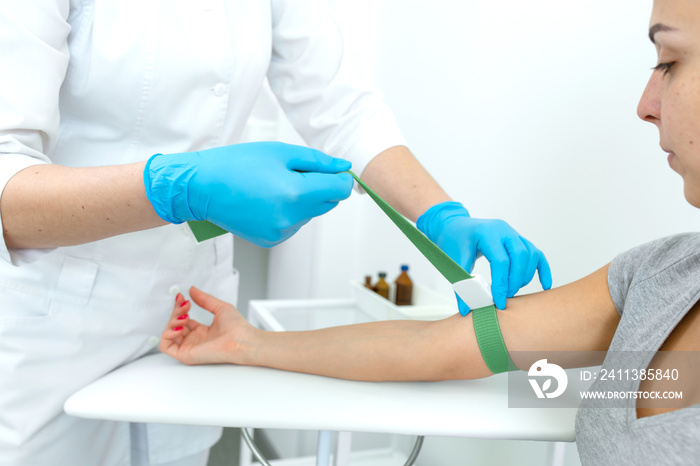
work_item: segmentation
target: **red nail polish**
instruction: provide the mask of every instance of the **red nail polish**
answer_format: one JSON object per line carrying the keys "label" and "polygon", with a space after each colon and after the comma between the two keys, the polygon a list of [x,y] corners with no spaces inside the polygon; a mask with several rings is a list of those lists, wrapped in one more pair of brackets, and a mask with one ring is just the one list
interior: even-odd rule
{"label": "red nail polish", "polygon": [[182,295],[181,293],[177,293],[175,297],[175,301],[179,301],[178,300]]}
{"label": "red nail polish", "polygon": [[189,300],[187,300],[183,302],[180,306],[181,307],[183,307],[189,303]]}
{"label": "red nail polish", "polygon": [[176,319],[180,320],[183,320],[187,318],[188,316],[189,315],[185,314],[180,316]]}
{"label": "red nail polish", "polygon": [[176,327],[171,330],[175,331],[179,331],[183,329],[183,327]]}

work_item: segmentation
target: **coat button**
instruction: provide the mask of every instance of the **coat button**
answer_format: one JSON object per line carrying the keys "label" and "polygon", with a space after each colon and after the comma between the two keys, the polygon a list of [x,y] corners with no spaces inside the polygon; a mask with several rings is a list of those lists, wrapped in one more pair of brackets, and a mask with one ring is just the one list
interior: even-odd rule
{"label": "coat button", "polygon": [[172,285],[169,289],[169,294],[173,296],[177,295],[181,290],[179,286],[177,285]]}
{"label": "coat button", "polygon": [[149,336],[148,342],[149,346],[154,347],[158,345],[160,341],[160,338],[155,336],[151,336],[150,338]]}
{"label": "coat button", "polygon": [[225,84],[221,83],[219,83],[214,86],[213,91],[216,96],[223,96],[226,92],[227,88]]}

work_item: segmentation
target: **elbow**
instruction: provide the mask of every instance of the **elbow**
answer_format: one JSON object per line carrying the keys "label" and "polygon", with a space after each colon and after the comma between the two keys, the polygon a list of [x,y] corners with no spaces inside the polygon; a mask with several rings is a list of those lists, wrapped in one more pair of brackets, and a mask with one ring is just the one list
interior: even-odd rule
{"label": "elbow", "polygon": [[427,373],[429,381],[466,380],[480,379],[493,375],[484,361],[474,333],[472,320],[469,316],[465,318],[457,314],[450,318],[434,322],[429,335],[431,352],[430,363]]}

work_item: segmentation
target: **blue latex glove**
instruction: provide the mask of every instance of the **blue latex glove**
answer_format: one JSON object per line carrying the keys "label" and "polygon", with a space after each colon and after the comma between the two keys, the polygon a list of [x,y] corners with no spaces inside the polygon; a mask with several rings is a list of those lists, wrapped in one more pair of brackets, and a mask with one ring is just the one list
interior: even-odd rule
{"label": "blue latex glove", "polygon": [[[552,282],[550,267],[543,253],[502,220],[476,219],[470,217],[468,212],[459,202],[443,202],[428,209],[417,221],[417,227],[456,262],[470,272],[476,259],[482,255],[489,261],[491,270],[491,290],[496,308],[505,309],[506,299],[514,296],[519,289],[531,281],[536,270],[544,290],[551,288]],[[458,297],[460,314],[466,315],[471,309]]]}
{"label": "blue latex glove", "polygon": [[354,181],[350,174],[342,172],[351,168],[350,162],[329,156],[319,151],[305,147],[275,142],[256,142],[220,147],[197,152],[173,154],[156,154],[148,160],[144,170],[144,180],[147,196],[159,216],[168,222],[177,223],[193,220],[207,220],[259,246],[268,247],[278,244],[289,238],[311,219],[327,212],[350,195]]}

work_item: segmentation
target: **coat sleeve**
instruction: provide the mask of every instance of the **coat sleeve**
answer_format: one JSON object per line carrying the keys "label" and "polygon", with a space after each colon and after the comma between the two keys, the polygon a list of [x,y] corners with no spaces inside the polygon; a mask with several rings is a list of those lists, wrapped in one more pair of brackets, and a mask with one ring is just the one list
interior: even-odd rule
{"label": "coat sleeve", "polygon": [[405,144],[405,140],[391,112],[377,89],[361,85],[351,69],[343,60],[343,44],[339,29],[331,14],[327,0],[272,0],[272,24],[273,46],[268,78],[272,90],[292,124],[309,145],[334,156],[350,160],[353,164],[353,171],[359,175],[374,156],[391,147]]}
{"label": "coat sleeve", "polygon": [[[16,173],[30,166],[50,162],[48,154],[56,141],[59,124],[59,91],[65,77],[69,61],[68,40],[70,29],[68,18],[70,8],[68,0],[34,0],[30,1],[0,0],[0,43],[2,47],[3,70],[0,74],[0,194],[4,189],[7,183]],[[12,262],[3,234],[0,238],[0,259]]]}

